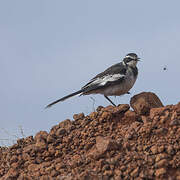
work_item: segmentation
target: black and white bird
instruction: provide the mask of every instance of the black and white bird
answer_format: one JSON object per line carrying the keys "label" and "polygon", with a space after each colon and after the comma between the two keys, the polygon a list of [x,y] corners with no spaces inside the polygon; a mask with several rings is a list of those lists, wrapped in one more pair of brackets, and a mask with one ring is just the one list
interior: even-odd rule
{"label": "black and white bird", "polygon": [[65,100],[71,97],[79,94],[80,96],[82,95],[97,94],[102,94],[109,102],[115,106],[116,106],[109,98],[108,96],[119,96],[125,94],[129,94],[129,91],[133,86],[137,78],[138,72],[138,70],[136,66],[140,58],[134,53],[130,53],[125,56],[125,57],[122,62],[116,64],[110,67],[103,72],[100,73],[93,78],[84,86],[79,90],[53,102],[46,106],[46,108],[48,108],[57,103]]}

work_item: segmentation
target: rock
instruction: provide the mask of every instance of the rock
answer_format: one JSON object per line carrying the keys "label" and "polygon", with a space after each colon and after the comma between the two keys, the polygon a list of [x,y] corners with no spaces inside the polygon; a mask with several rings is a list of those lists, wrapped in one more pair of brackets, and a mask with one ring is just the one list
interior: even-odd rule
{"label": "rock", "polygon": [[135,168],[131,173],[131,177],[135,177],[133,178],[137,177],[139,172],[137,171],[139,171],[139,167]]}
{"label": "rock", "polygon": [[57,130],[56,135],[56,136],[60,136],[65,134],[67,132],[66,129],[62,128],[61,128]]}
{"label": "rock", "polygon": [[20,174],[20,177],[19,175],[18,180],[31,180],[32,179],[31,176],[28,176],[24,174]]}
{"label": "rock", "polygon": [[115,141],[108,137],[104,137],[98,136],[96,138],[96,142],[95,146],[93,146],[91,150],[90,150],[88,155],[93,158],[96,159],[98,159],[104,155],[104,153],[105,153],[110,150],[114,150],[118,149],[118,145]]}
{"label": "rock", "polygon": [[47,143],[51,143],[55,141],[55,137],[53,135],[49,134],[47,137]]}
{"label": "rock", "polygon": [[[116,112],[116,113],[120,113],[128,111],[130,107],[128,104],[121,104],[116,107],[118,108],[115,108]],[[116,111],[116,109],[117,109],[117,110]]]}
{"label": "rock", "polygon": [[73,119],[76,121],[80,119],[83,119],[84,117],[84,113],[79,113],[81,114],[75,114],[73,115]]}
{"label": "rock", "polygon": [[42,151],[46,149],[47,148],[47,144],[44,142],[36,142],[35,147],[36,145],[36,150],[38,151]]}
{"label": "rock", "polygon": [[[66,130],[70,128],[72,124],[71,120],[67,119],[59,123],[59,127],[62,128],[66,129]],[[79,118],[83,118],[84,116],[84,114],[82,113],[78,115]]]}
{"label": "rock", "polygon": [[151,108],[154,108],[163,107],[163,105],[159,98],[153,93],[149,92],[145,92],[141,93],[132,97],[130,101],[130,104],[131,106],[137,114],[142,115],[148,115]]}
{"label": "rock", "polygon": [[168,146],[166,150],[169,155],[173,155],[175,152],[173,148],[173,146],[169,145]]}
{"label": "rock", "polygon": [[131,122],[138,120],[136,113],[133,111],[129,110],[125,112],[125,116],[128,120],[129,122],[133,121]]}
{"label": "rock", "polygon": [[23,148],[24,153],[28,153],[29,154],[36,151],[37,149],[35,146],[35,144],[30,144],[32,145],[26,146]]}
{"label": "rock", "polygon": [[96,145],[97,151],[101,154],[102,154],[109,150],[116,149],[118,148],[116,142],[112,140],[112,139],[108,137],[103,137],[100,136],[96,137]]}
{"label": "rock", "polygon": [[163,159],[159,161],[155,164],[155,167],[159,168],[162,167],[167,167],[168,165],[168,160],[167,159]]}
{"label": "rock", "polygon": [[157,117],[160,119],[160,117],[165,110],[165,108],[164,107],[160,107],[158,108],[151,108],[150,111],[150,118],[153,119]]}
{"label": "rock", "polygon": [[53,180],[53,177],[52,177],[48,175],[44,175],[40,177],[39,180]]}
{"label": "rock", "polygon": [[[97,111],[86,116],[82,113],[75,115],[73,121],[67,119],[52,127],[49,133],[45,131],[41,131],[36,134],[34,138],[32,136],[20,139],[15,144],[10,147],[0,147],[0,179],[18,179],[22,180],[41,179],[57,179],[61,180],[96,179],[110,180],[129,179],[180,179],[180,127],[178,122],[180,121],[180,103],[176,105],[170,105],[163,107],[158,107],[154,101],[160,102],[152,94],[147,93],[139,96],[134,102],[134,106],[138,111],[129,110],[129,105],[123,104],[116,107],[111,106],[103,107],[99,107]],[[141,107],[139,105],[143,102]]]}
{"label": "rock", "polygon": [[31,164],[28,166],[28,170],[32,172],[39,170],[39,168],[38,164]]}
{"label": "rock", "polygon": [[6,179],[10,178],[8,179],[13,179],[17,178],[17,177],[19,174],[20,173],[16,170],[18,169],[10,168],[6,175]]}
{"label": "rock", "polygon": [[11,164],[18,161],[18,157],[19,156],[13,155],[10,160],[10,164]]}
{"label": "rock", "polygon": [[47,138],[48,134],[46,131],[40,131],[39,134],[38,132],[34,138],[35,141],[38,142],[45,142]]}
{"label": "rock", "polygon": [[158,177],[159,177],[165,174],[166,173],[166,169],[164,168],[159,168],[161,169],[157,169],[155,173],[155,176]]}
{"label": "rock", "polygon": [[158,152],[158,147],[155,145],[151,147],[151,150],[153,154],[157,154]]}
{"label": "rock", "polygon": [[164,153],[160,153],[162,154],[158,154],[156,157],[155,161],[158,162],[163,159],[167,159],[168,157],[168,155]]}

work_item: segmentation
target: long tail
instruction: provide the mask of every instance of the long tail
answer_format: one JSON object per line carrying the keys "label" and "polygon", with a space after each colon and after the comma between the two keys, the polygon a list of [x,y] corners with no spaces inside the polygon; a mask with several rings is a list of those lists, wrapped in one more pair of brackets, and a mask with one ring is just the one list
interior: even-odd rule
{"label": "long tail", "polygon": [[66,96],[51,103],[44,108],[49,108],[53,105],[61,101],[63,101],[71,97],[81,93],[82,91],[83,93],[83,90],[79,90],[79,91],[73,93]]}

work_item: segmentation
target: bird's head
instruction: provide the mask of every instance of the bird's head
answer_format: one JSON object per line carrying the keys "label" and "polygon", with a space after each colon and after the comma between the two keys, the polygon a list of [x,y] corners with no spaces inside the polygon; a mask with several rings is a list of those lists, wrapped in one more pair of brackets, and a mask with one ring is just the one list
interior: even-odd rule
{"label": "bird's head", "polygon": [[123,60],[124,63],[129,66],[135,67],[140,58],[134,53],[131,53],[127,54]]}

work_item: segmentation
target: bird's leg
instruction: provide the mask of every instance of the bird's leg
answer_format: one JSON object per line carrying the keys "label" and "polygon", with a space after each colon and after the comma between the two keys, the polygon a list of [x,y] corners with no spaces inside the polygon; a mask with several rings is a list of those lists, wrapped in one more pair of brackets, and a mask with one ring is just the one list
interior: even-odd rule
{"label": "bird's leg", "polygon": [[110,100],[112,99],[110,99],[106,96],[104,94],[104,96],[112,105],[116,107],[116,105]]}

